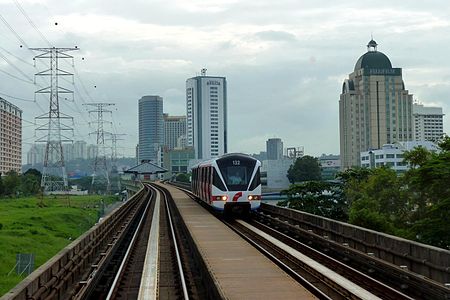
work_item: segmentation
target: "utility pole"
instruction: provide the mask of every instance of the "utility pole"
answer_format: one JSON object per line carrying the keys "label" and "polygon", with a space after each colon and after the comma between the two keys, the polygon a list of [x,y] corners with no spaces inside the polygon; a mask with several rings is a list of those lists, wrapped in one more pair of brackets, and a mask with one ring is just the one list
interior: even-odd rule
{"label": "utility pole", "polygon": [[105,112],[106,113],[112,113],[112,111],[104,108],[106,107],[116,105],[113,103],[87,103],[83,105],[96,107],[94,109],[89,111],[89,113],[97,113],[97,120],[89,123],[97,123],[97,130],[89,134],[96,134],[97,140],[97,149],[95,158],[94,162],[93,173],[91,184],[92,190],[96,179],[96,175],[103,175],[105,181],[107,194],[109,194],[111,186],[110,185],[109,171],[107,163],[107,154],[105,140],[106,142],[105,135],[109,135],[112,133],[104,131],[104,124],[112,124],[112,122],[104,120],[103,116]]}
{"label": "utility pole", "polygon": [[59,48],[53,47],[49,48],[30,48],[30,50],[43,52],[35,57],[34,60],[39,59],[50,59],[49,69],[34,74],[37,76],[48,76],[50,81],[50,85],[36,91],[35,94],[49,94],[49,112],[35,118],[49,120],[44,124],[40,126],[35,130],[42,131],[47,131],[46,135],[35,141],[38,142],[46,142],[44,163],[41,182],[41,187],[44,193],[49,193],[53,191],[63,191],[68,189],[68,181],[66,172],[62,142],[72,142],[72,140],[60,133],[63,131],[73,131],[73,128],[62,123],[62,119],[69,119],[73,121],[73,118],[60,112],[59,101],[59,94],[73,94],[73,91],[59,86],[59,76],[73,76],[73,74],[59,68],[59,59],[72,59],[73,65],[73,56],[68,55],[66,52],[77,50],[79,48]]}

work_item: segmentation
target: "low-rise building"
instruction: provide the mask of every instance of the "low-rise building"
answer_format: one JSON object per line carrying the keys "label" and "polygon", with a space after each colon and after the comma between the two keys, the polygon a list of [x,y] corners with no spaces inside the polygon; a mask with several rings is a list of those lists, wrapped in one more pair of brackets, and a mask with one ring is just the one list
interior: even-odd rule
{"label": "low-rise building", "polygon": [[164,179],[168,179],[174,176],[179,173],[189,173],[189,161],[195,158],[194,148],[190,147],[191,148],[179,149],[175,149],[168,151],[164,153],[164,159],[163,164],[164,168],[168,170],[168,172],[164,174]]}
{"label": "low-rise building", "polygon": [[335,155],[329,154],[331,155],[321,154],[323,155],[319,157],[319,161],[321,169],[321,174],[322,180],[331,180],[335,179],[336,174],[340,171],[341,167],[341,162],[340,157],[339,155]]}
{"label": "low-rise building", "polygon": [[403,161],[405,151],[409,151],[419,146],[421,146],[432,152],[438,152],[440,151],[439,147],[435,144],[429,141],[408,141],[406,142],[401,142],[393,144],[386,144],[380,149],[373,150],[361,152],[360,156],[361,160],[361,167],[373,168],[377,167],[386,166],[390,167],[398,173],[403,173],[411,167],[407,163]]}
{"label": "low-rise building", "polygon": [[272,160],[263,160],[261,168],[261,180],[262,186],[264,191],[276,191],[285,189],[289,188],[290,183],[287,177],[288,168],[295,162],[291,159],[283,158],[282,159]]}

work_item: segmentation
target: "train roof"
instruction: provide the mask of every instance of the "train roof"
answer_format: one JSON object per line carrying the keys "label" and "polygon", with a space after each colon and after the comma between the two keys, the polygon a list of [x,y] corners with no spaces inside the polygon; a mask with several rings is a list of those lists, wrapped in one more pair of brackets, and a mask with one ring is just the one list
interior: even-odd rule
{"label": "train roof", "polygon": [[210,165],[214,162],[225,158],[236,157],[248,159],[258,161],[257,159],[253,157],[243,153],[228,153],[219,157],[203,161],[191,167],[194,168],[201,166]]}

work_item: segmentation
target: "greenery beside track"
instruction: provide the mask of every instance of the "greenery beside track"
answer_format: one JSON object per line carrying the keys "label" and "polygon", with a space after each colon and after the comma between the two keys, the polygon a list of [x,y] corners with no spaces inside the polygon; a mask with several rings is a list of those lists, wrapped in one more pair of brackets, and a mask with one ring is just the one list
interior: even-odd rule
{"label": "greenery beside track", "polygon": [[118,200],[117,196],[90,196],[55,196],[16,198],[0,198],[0,297],[25,277],[16,275],[14,269],[10,276],[6,275],[14,268],[16,261],[16,253],[35,253],[35,269],[43,264],[75,239],[94,225],[106,206]]}
{"label": "greenery beside track", "polygon": [[309,157],[299,158],[289,170],[288,175],[289,180],[301,183],[291,185],[284,193],[288,195],[288,200],[280,202],[279,205],[285,206],[382,232],[414,240],[446,249],[450,249],[450,137],[444,137],[439,144],[441,153],[432,153],[422,147],[418,147],[410,151],[405,152],[403,160],[413,167],[400,176],[393,170],[385,166],[371,169],[367,168],[359,168],[349,169],[337,175],[337,180],[330,182],[324,182],[317,178],[317,174],[320,167],[317,159]]}

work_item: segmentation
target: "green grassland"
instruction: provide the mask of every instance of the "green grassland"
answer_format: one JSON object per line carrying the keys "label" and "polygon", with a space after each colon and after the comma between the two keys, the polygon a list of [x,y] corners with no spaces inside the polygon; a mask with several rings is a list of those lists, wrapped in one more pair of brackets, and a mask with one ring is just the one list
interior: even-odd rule
{"label": "green grassland", "polygon": [[92,226],[97,220],[102,209],[101,198],[106,206],[118,200],[114,197],[94,196],[63,196],[57,197],[49,196],[42,199],[36,198],[0,199],[0,297],[24,278],[15,274],[14,269],[9,276],[7,275],[16,264],[16,253],[35,253],[35,268],[40,266]]}

